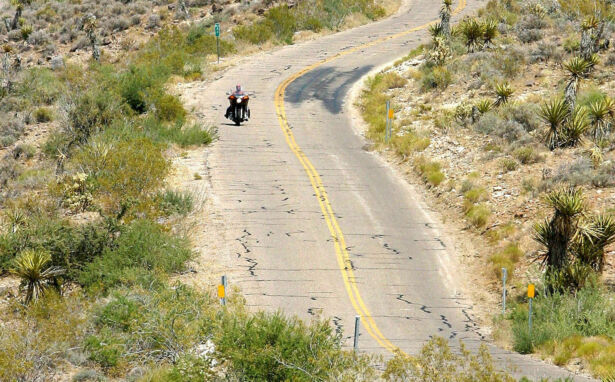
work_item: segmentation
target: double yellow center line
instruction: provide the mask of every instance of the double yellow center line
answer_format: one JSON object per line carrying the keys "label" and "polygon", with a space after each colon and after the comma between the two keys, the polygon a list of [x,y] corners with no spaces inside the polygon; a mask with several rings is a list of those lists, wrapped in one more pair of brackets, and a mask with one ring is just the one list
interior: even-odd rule
{"label": "double yellow center line", "polygon": [[[285,112],[284,98],[286,89],[292,82],[318,67],[341,57],[369,47],[377,45],[389,40],[398,38],[426,28],[437,23],[437,19],[429,23],[395,34],[372,41],[347,50],[311,65],[292,75],[280,84],[276,90],[274,100],[278,120],[288,145],[300,162],[309,178],[315,193],[328,228],[333,239],[338,265],[341,272],[346,291],[355,310],[360,317],[362,324],[370,335],[383,347],[392,352],[399,352],[399,348],[391,343],[381,332],[363,300],[357,287],[345,239],[334,213],[325,188],[318,172],[297,143],[288,123]],[[458,6],[453,13],[458,13],[466,7],[466,0],[459,0]]]}

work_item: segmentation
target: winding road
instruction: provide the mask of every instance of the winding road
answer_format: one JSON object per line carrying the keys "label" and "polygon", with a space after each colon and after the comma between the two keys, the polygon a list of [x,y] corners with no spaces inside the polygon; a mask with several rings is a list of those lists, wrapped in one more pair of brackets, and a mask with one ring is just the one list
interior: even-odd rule
{"label": "winding road", "polygon": [[[200,83],[183,89],[182,99],[207,121],[218,126],[220,139],[205,155],[217,206],[224,218],[231,241],[219,259],[230,271],[230,283],[239,286],[249,305],[259,309],[280,310],[308,319],[313,316],[329,317],[343,336],[347,346],[351,346],[355,315],[361,316],[361,332],[359,344],[361,351],[387,354],[396,349],[415,354],[431,336],[448,337],[453,345],[461,340],[474,350],[484,341],[471,318],[471,303],[461,295],[456,280],[453,255],[442,238],[436,222],[422,209],[411,188],[378,157],[364,149],[365,141],[353,128],[348,110],[349,89],[367,73],[406,54],[427,37],[426,26],[438,17],[439,0],[413,0],[403,6],[397,14],[387,20],[249,57],[223,73],[211,83]],[[570,376],[579,381],[590,380],[526,356],[515,354],[490,346],[493,357],[515,375],[533,378]],[[251,105],[253,119],[243,126],[235,127],[223,118],[226,102],[224,94],[238,82],[252,94]],[[484,5],[486,1],[458,0],[455,19]]]}

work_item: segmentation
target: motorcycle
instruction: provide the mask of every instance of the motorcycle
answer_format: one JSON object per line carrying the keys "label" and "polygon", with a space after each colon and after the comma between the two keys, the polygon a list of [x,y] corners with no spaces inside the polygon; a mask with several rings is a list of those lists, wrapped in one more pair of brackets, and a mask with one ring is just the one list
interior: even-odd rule
{"label": "motorcycle", "polygon": [[247,95],[241,95],[231,94],[228,98],[230,102],[229,108],[227,111],[226,118],[232,120],[238,127],[242,121],[243,122],[247,121],[250,117],[250,109],[248,108],[249,96]]}

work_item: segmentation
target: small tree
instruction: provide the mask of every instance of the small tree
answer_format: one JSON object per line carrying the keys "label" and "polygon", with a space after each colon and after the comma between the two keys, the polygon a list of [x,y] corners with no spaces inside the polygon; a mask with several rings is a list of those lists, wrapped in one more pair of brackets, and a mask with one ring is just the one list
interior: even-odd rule
{"label": "small tree", "polygon": [[483,25],[483,44],[485,47],[489,47],[493,45],[493,40],[497,37],[498,33],[497,24],[496,22],[492,20],[487,20]]}
{"label": "small tree", "polygon": [[46,293],[51,286],[58,287],[57,278],[65,272],[62,268],[54,266],[46,267],[51,260],[51,256],[48,252],[33,250],[25,250],[16,257],[14,261],[14,267],[11,272],[21,278],[21,286],[25,291],[25,303],[36,300]]}
{"label": "small tree", "polygon": [[452,8],[453,0],[443,0],[441,9],[440,10],[440,16],[441,20],[440,23],[443,35],[447,38],[449,38],[451,34],[450,19],[451,21]]}

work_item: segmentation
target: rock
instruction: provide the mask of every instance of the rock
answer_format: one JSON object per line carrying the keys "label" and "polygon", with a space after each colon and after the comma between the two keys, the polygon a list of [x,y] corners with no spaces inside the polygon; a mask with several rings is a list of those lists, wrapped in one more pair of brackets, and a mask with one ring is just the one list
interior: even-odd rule
{"label": "rock", "polygon": [[51,68],[52,70],[56,70],[60,69],[64,67],[64,61],[62,56],[55,56],[51,58],[50,62]]}

